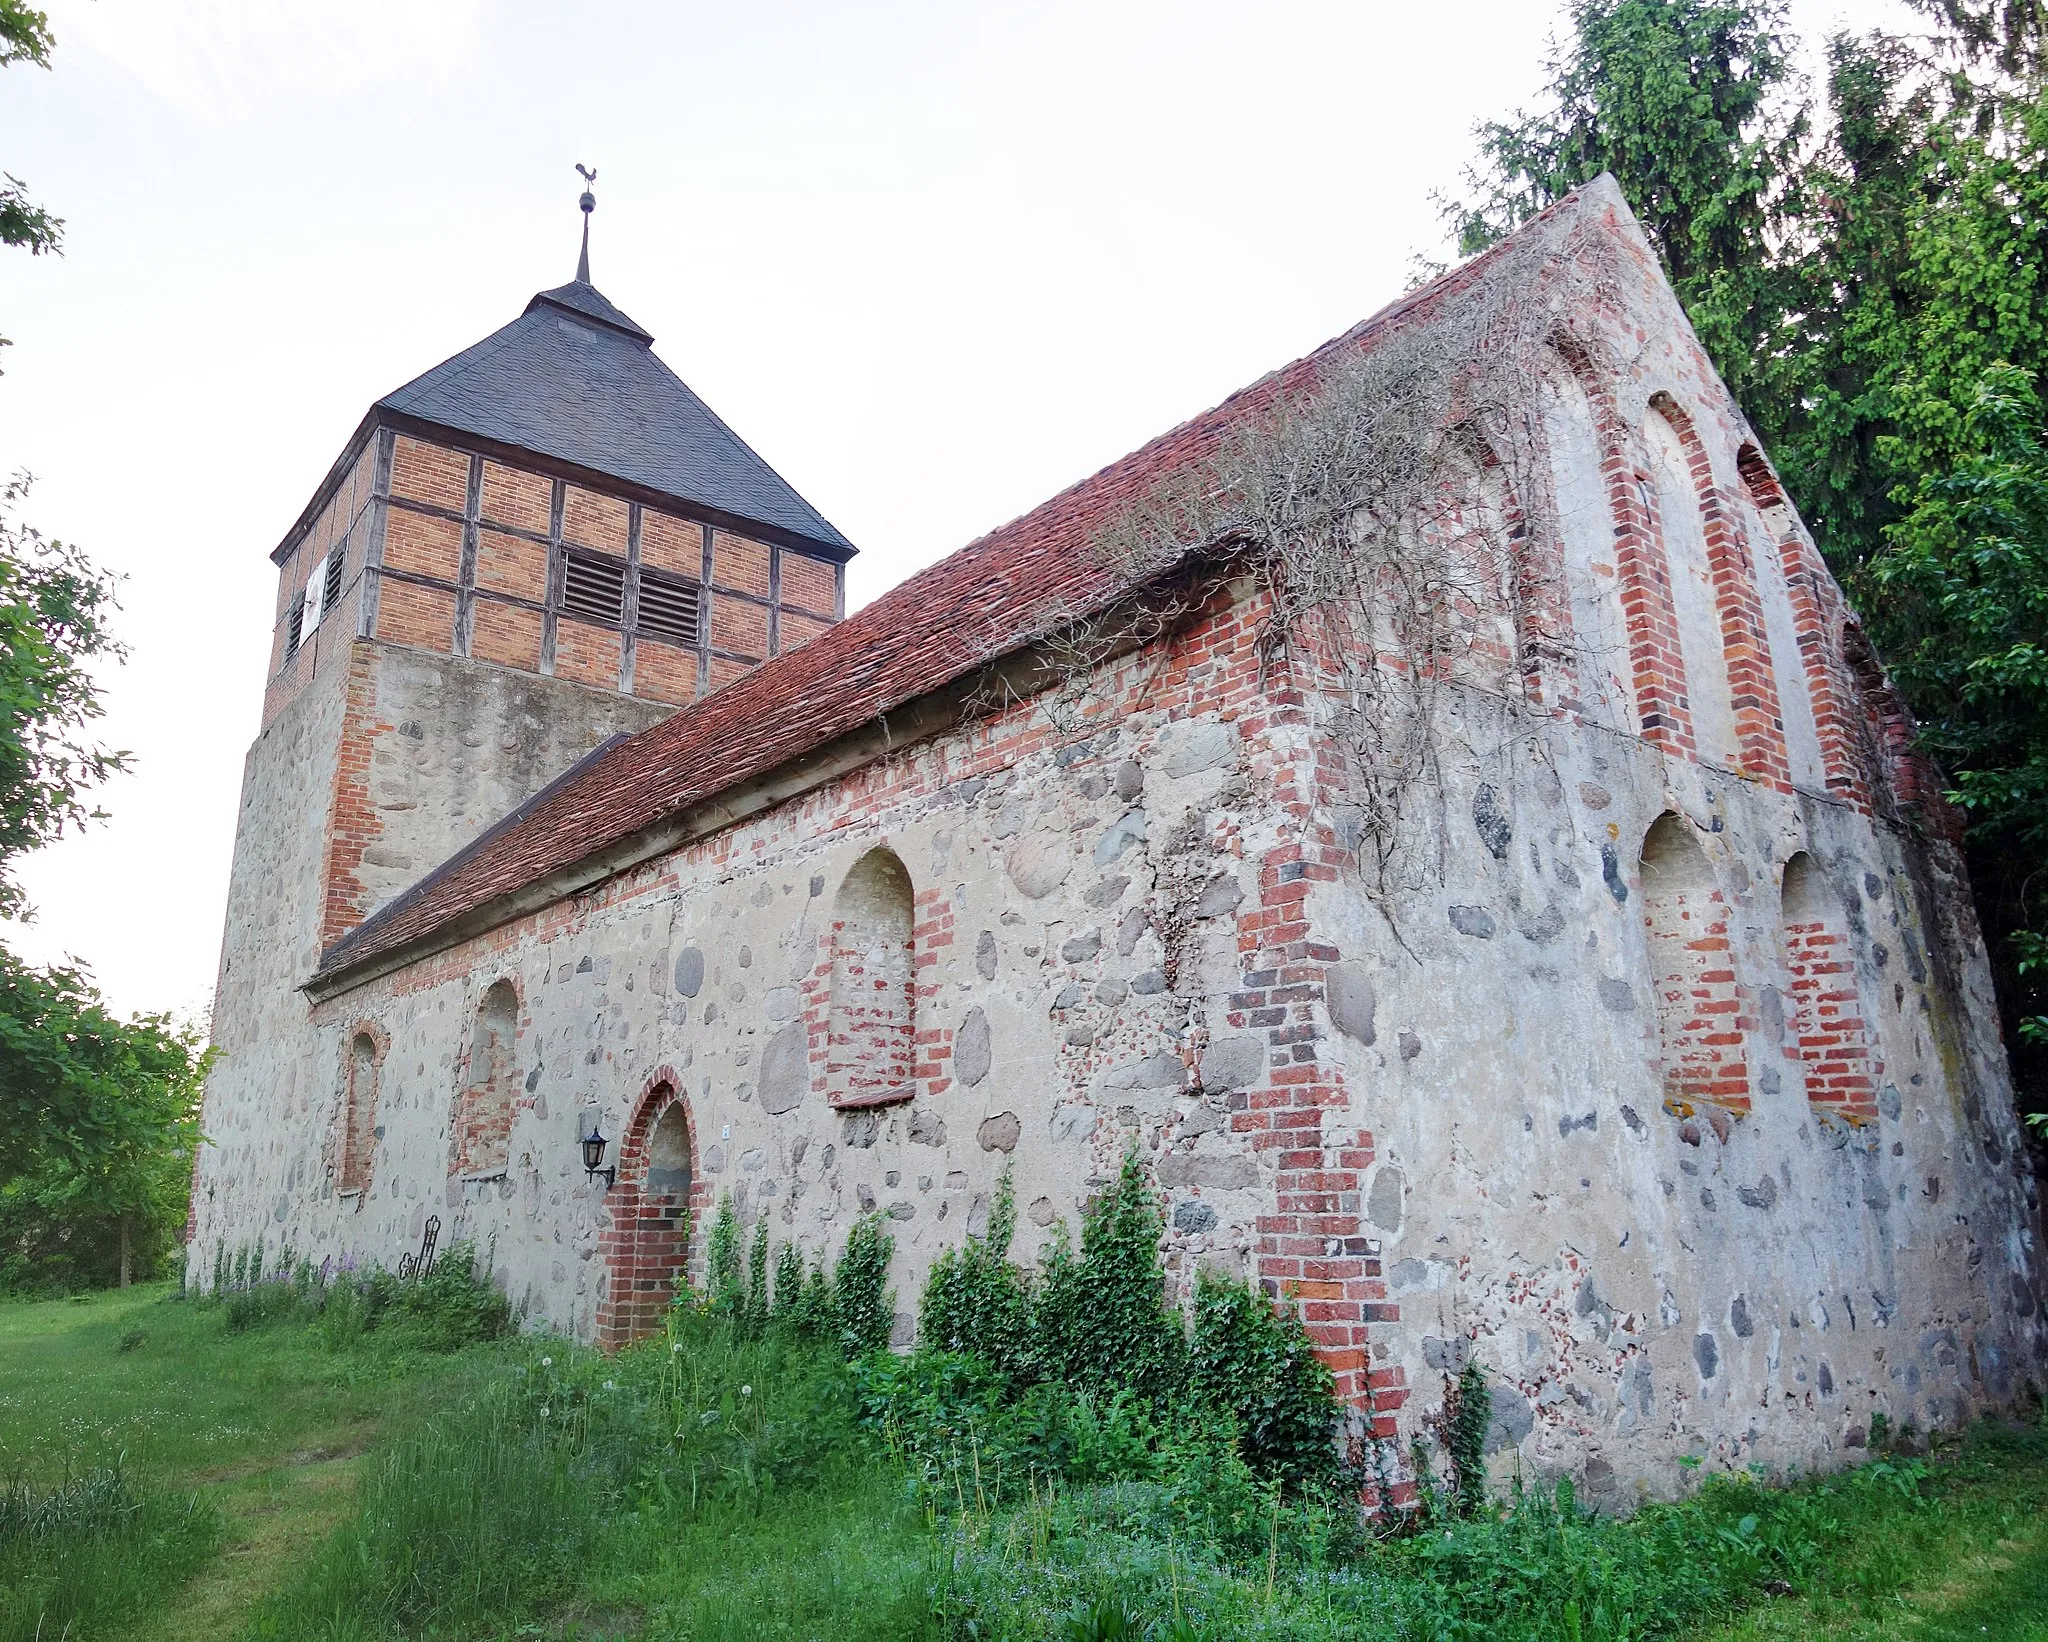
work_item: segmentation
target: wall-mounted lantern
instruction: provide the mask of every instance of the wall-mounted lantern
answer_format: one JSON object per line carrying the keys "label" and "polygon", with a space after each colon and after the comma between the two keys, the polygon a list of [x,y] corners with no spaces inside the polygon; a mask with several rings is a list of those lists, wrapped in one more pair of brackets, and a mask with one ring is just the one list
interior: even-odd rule
{"label": "wall-mounted lantern", "polygon": [[599,1121],[594,1116],[590,1129],[580,1143],[587,1179],[594,1180],[602,1175],[606,1190],[610,1189],[616,1182],[616,1167],[603,1167],[603,1160],[609,1140],[602,1135]]}

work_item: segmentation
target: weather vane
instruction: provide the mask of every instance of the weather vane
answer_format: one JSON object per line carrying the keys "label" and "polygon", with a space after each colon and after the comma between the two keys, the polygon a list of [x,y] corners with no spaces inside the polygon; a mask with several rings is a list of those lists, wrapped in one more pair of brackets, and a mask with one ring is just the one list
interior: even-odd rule
{"label": "weather vane", "polygon": [[596,168],[588,168],[578,161],[574,168],[586,183],[578,202],[583,215],[582,243],[576,277],[579,282],[589,283],[589,241],[590,219],[596,204],[594,194],[591,190],[597,178]]}

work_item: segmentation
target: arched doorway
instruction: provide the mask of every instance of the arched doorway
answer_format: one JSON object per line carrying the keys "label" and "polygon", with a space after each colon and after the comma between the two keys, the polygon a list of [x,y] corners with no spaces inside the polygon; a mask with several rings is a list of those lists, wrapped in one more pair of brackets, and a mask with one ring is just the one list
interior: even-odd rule
{"label": "arched doorway", "polygon": [[617,1181],[607,1195],[610,1223],[604,1238],[608,1282],[598,1318],[598,1344],[614,1350],[659,1330],[674,1293],[675,1279],[687,1271],[690,1254],[691,1223],[700,1193],[693,1126],[673,1073],[653,1079],[620,1143]]}

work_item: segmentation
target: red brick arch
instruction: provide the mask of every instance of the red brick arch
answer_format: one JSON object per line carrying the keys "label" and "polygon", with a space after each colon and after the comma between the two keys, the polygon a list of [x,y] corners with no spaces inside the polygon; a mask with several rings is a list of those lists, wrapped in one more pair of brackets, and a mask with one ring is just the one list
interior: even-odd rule
{"label": "red brick arch", "polygon": [[[608,1223],[601,1239],[608,1284],[599,1304],[597,1339],[602,1349],[615,1350],[656,1331],[670,1302],[675,1279],[688,1271],[694,1222],[710,1204],[710,1190],[700,1164],[697,1126],[681,1075],[672,1067],[662,1066],[647,1078],[616,1148],[617,1180],[607,1194]],[[683,1196],[653,1193],[648,1184],[651,1142],[659,1125],[674,1112],[686,1126],[689,1184]]]}
{"label": "red brick arch", "polygon": [[1561,329],[1551,335],[1550,347],[1576,378],[1593,413],[1615,537],[1617,578],[1633,683],[1636,717],[1644,741],[1686,759],[1696,757],[1693,725],[1680,649],[1677,618],[1653,486],[1646,473],[1640,437],[1625,423],[1605,372],[1575,335]]}
{"label": "red brick arch", "polygon": [[1711,460],[1691,414],[1666,391],[1651,396],[1650,408],[1672,428],[1685,459],[1699,507],[1739,750],[1745,771],[1783,789],[1790,786],[1789,753],[1785,743],[1775,670],[1767,638],[1752,549],[1715,476]]}

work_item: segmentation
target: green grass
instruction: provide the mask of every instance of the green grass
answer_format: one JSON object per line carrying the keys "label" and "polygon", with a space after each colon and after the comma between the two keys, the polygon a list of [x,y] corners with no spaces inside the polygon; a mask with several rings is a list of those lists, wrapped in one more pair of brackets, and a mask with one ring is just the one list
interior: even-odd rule
{"label": "green grass", "polygon": [[[116,1634],[112,1614],[138,1612],[130,1634],[164,1642],[216,1642],[240,1629],[254,1603],[322,1544],[352,1506],[361,1456],[392,1411],[424,1398],[458,1396],[502,1359],[487,1348],[451,1357],[423,1355],[390,1341],[337,1352],[305,1328],[286,1323],[230,1334],[220,1308],[189,1305],[166,1283],[47,1302],[0,1302],[0,1477],[45,1493],[70,1479],[116,1469],[159,1527],[118,1547],[103,1536],[72,1536],[64,1570],[47,1567],[59,1552],[46,1546],[42,1571],[0,1553],[0,1636],[58,1637],[71,1617],[73,1638]],[[6,1617],[32,1590],[39,1610],[23,1622]],[[169,1536],[159,1526],[183,1517],[182,1532]],[[63,1595],[68,1587],[91,1599],[82,1606]]]}
{"label": "green grass", "polygon": [[904,1474],[861,1427],[850,1374],[839,1354],[780,1336],[749,1341],[718,1325],[696,1325],[611,1360],[552,1341],[528,1343],[525,1362],[469,1399],[398,1427],[365,1468],[355,1511],[299,1576],[260,1608],[256,1636],[331,1639],[559,1634],[752,1639],[909,1639],[934,1634],[927,1594],[932,1538]]}
{"label": "green grass", "polygon": [[2006,1642],[2048,1642],[2048,1437],[1985,1425],[1937,1456],[1924,1509],[1887,1524],[1880,1535],[1850,1523],[1840,1555],[1806,1590],[1758,1608],[1731,1624],[1702,1634],[1702,1642],[1981,1642],[1988,1636]]}
{"label": "green grass", "polygon": [[[291,1309],[234,1333],[223,1308],[189,1305],[158,1289],[76,1302],[0,1305],[0,1486],[0,1642],[43,1635],[81,1641],[574,1637],[680,1642],[1165,1637],[1177,1611],[1186,1637],[1359,1642],[1673,1637],[1684,1642],[2048,1640],[2048,1429],[1985,1425],[1930,1454],[1782,1490],[1718,1478],[1690,1500],[1615,1524],[1530,1498],[1516,1513],[1383,1542],[1359,1536],[1331,1501],[1274,1498],[1223,1442],[1108,1405],[1077,1405],[1050,1431],[1046,1404],[994,1396],[958,1368],[849,1367],[831,1349],[682,1318],[672,1338],[611,1359],[541,1338],[425,1355],[399,1334],[332,1343]],[[1051,1476],[1030,1456],[1057,1453]]]}

